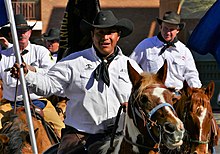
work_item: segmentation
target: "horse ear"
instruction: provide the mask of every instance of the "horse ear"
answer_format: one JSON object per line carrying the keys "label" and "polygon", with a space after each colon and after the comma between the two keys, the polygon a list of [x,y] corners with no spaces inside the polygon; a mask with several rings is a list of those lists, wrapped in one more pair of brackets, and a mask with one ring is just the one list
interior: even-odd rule
{"label": "horse ear", "polygon": [[161,67],[157,73],[157,76],[164,84],[167,76],[167,66],[168,68],[167,64],[167,60],[165,60],[163,66]]}
{"label": "horse ear", "polygon": [[131,65],[129,61],[129,59],[127,62],[128,74],[132,84],[134,87],[137,83],[137,82],[141,80],[141,76]]}
{"label": "horse ear", "polygon": [[186,80],[184,80],[183,84],[183,88],[180,90],[185,93],[185,95],[189,97],[192,93],[192,88],[190,87],[189,86]]}
{"label": "horse ear", "polygon": [[215,84],[214,81],[210,81],[210,82],[206,88],[205,92],[209,98],[213,98],[212,97],[214,93]]}
{"label": "horse ear", "polygon": [[184,80],[183,85],[182,91],[183,90],[186,94],[187,92],[187,90],[189,86],[186,80]]}

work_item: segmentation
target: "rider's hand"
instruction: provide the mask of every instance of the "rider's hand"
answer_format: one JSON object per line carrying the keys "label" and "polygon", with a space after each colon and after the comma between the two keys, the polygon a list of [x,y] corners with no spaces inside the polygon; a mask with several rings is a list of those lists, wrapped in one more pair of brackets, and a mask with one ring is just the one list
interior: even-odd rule
{"label": "rider's hand", "polygon": [[35,72],[36,72],[36,68],[33,66],[26,64],[28,70]]}
{"label": "rider's hand", "polygon": [[0,37],[0,44],[4,46],[6,48],[8,48],[9,44],[8,40],[4,37]]}
{"label": "rider's hand", "polygon": [[24,75],[26,75],[28,72],[28,68],[29,64],[28,66],[27,64],[23,62],[21,65],[21,66],[17,63],[16,62],[10,70],[11,76],[18,79],[20,78],[20,67],[22,66],[24,71]]}

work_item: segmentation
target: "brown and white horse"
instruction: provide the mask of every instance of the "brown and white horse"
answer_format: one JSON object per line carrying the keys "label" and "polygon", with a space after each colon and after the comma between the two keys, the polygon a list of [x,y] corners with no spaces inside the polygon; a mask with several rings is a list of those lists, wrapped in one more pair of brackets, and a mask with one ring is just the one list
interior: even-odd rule
{"label": "brown and white horse", "polygon": [[183,143],[182,139],[183,139],[185,129],[182,122],[178,117],[172,106],[176,99],[174,94],[163,85],[165,81],[167,72],[167,63],[165,62],[164,66],[159,70],[157,74],[152,74],[144,73],[140,75],[135,71],[129,63],[128,64],[129,75],[133,86],[130,98],[127,107],[124,129],[124,135],[118,138],[116,138],[114,144],[110,145],[111,141],[106,143],[97,151],[97,147],[96,149],[90,153],[127,153],[125,154],[139,153],[143,154],[146,153],[150,153],[152,154],[160,152],[160,145],[165,145],[169,149],[174,149],[179,147]]}
{"label": "brown and white horse", "polygon": [[214,82],[212,81],[206,86],[208,87],[197,88],[193,88],[189,87],[187,83],[185,81],[184,87],[182,91],[182,97],[179,102],[175,104],[176,108],[176,111],[179,117],[184,123],[184,124],[186,131],[186,137],[183,144],[179,153],[205,154],[212,153],[213,153],[213,146],[217,145],[220,131],[213,116],[213,114],[210,102],[214,92]]}

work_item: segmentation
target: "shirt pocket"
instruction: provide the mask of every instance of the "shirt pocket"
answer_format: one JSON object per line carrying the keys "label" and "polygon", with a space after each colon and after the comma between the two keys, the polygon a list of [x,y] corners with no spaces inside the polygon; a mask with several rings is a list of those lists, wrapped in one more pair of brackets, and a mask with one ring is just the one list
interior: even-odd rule
{"label": "shirt pocket", "polygon": [[173,62],[173,67],[175,67],[175,70],[178,72],[175,72],[181,76],[183,76],[185,71],[185,61],[184,61],[180,59],[175,59]]}
{"label": "shirt pocket", "polygon": [[119,90],[121,95],[122,95],[122,96],[124,100],[128,100],[129,97],[131,92],[132,85],[130,81],[130,79],[127,73],[119,73],[118,80],[118,84],[119,82],[118,86],[119,86],[118,88],[122,90]]}
{"label": "shirt pocket", "polygon": [[160,67],[159,67],[158,63],[160,62],[160,59],[157,54],[158,53],[154,53],[149,51],[148,53],[147,51],[146,60],[146,69],[144,69],[145,71],[153,73],[156,73]]}
{"label": "shirt pocket", "polygon": [[80,88],[84,90],[84,89],[88,89],[87,90],[91,88],[94,82],[94,77],[91,76],[95,75],[91,72],[89,71],[83,71],[85,72],[81,72],[80,77],[80,82],[78,83]]}

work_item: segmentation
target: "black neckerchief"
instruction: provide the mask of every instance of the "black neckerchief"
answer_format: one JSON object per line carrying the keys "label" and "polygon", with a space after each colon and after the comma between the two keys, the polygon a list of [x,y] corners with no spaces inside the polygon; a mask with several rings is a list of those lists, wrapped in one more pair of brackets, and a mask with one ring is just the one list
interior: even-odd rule
{"label": "black neckerchief", "polygon": [[53,56],[53,55],[58,54],[58,51],[54,52],[50,52],[50,55]]}
{"label": "black neckerchief", "polygon": [[29,52],[27,49],[25,49],[21,52],[21,56],[22,56]]}
{"label": "black neckerchief", "polygon": [[101,54],[95,47],[94,45],[94,48],[98,57],[103,61],[97,66],[97,68],[95,70],[94,76],[97,81],[100,79],[102,79],[105,84],[109,87],[110,83],[109,75],[108,70],[109,65],[118,54],[119,50],[116,46],[114,53],[109,56],[106,58],[103,57],[105,56]]}
{"label": "black neckerchief", "polygon": [[164,46],[161,50],[159,54],[160,55],[164,53],[166,49],[172,46],[172,47],[176,47],[175,44],[178,40],[176,36],[173,41],[169,42],[167,42],[162,36],[160,32],[157,36],[160,41],[163,42],[164,42]]}
{"label": "black neckerchief", "polygon": [[29,50],[25,49],[20,53],[22,62],[24,62],[24,60],[22,56],[23,56],[29,52]]}

